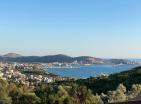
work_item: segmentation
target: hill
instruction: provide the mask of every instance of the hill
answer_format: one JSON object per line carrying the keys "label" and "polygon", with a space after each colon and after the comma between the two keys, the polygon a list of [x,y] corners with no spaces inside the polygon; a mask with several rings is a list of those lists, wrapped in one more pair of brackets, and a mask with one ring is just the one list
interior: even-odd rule
{"label": "hill", "polygon": [[108,77],[99,77],[95,78],[81,79],[76,81],[75,83],[79,84],[80,85],[86,86],[91,89],[94,93],[107,93],[109,91],[115,90],[120,83],[122,83],[126,86],[127,90],[130,90],[132,85],[135,84],[141,84],[141,67],[138,67],[134,68],[128,71],[120,72],[122,73],[112,74]]}
{"label": "hill", "polygon": [[[58,62],[69,62],[67,63],[72,62],[78,59],[76,58],[75,58],[65,55],[61,54],[55,55],[41,56],[22,56],[18,54],[12,53],[8,53],[8,54],[1,56],[0,57],[0,61],[16,62],[32,62],[30,63],[35,62],[47,63]],[[85,58],[80,61],[87,60]]]}
{"label": "hill", "polygon": [[75,61],[80,62],[86,63],[91,61],[88,59],[93,58],[88,56],[73,57],[61,54],[54,55],[40,56],[23,56],[19,54],[13,53],[8,53],[8,54],[1,56],[0,57],[0,61],[15,62],[32,62],[30,63],[34,62],[49,63],[56,62],[60,62],[64,63],[65,62],[70,63]]}
{"label": "hill", "polygon": [[22,57],[21,56],[20,54],[13,53],[9,53],[4,55],[3,56],[3,57],[12,58]]}
{"label": "hill", "polygon": [[105,59],[97,58],[89,56],[83,56],[77,57],[73,57],[61,54],[54,55],[40,56],[23,56],[19,54],[13,53],[8,53],[8,54],[1,56],[0,57],[0,61],[13,62],[23,62],[32,63],[36,62],[45,63],[60,62],[63,63],[67,62],[65,63],[70,63],[76,61],[79,63],[84,64],[122,64],[120,63],[125,64],[126,64],[130,61],[129,60],[121,59]]}

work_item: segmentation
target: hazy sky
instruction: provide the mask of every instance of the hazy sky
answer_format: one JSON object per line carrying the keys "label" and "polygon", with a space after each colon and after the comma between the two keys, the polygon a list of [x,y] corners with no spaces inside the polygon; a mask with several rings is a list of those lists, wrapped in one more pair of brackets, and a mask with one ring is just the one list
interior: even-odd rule
{"label": "hazy sky", "polygon": [[141,0],[1,0],[0,3],[0,54],[4,54],[10,52],[16,52],[25,55],[36,55],[59,54],[65,54],[73,56],[88,55],[98,57],[115,57],[119,58],[134,57],[141,57]]}

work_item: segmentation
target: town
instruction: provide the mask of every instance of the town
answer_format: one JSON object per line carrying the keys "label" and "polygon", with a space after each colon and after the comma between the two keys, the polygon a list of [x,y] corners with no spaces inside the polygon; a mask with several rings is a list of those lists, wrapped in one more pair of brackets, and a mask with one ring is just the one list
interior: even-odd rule
{"label": "town", "polygon": [[13,82],[18,84],[27,85],[25,86],[30,86],[34,87],[34,85],[42,84],[46,84],[55,82],[62,81],[74,80],[74,78],[63,77],[46,72],[43,68],[46,66],[44,64],[30,63],[9,63],[1,62],[0,65],[0,79],[1,79],[5,80],[9,82]]}

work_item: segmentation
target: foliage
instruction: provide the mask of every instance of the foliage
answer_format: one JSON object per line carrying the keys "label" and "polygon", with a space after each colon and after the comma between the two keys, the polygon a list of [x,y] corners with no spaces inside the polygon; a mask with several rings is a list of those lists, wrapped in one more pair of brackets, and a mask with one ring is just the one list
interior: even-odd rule
{"label": "foliage", "polygon": [[62,85],[56,86],[49,86],[45,87],[44,85],[40,86],[40,88],[37,88],[36,91],[35,90],[37,96],[41,98],[41,104],[101,104],[103,103],[99,96],[98,95],[96,96],[93,95],[92,92],[85,87],[76,85],[77,84],[73,84],[69,86]]}
{"label": "foliage", "polygon": [[10,104],[11,103],[11,99],[8,95],[8,83],[7,82],[0,79],[0,103],[5,104]]}
{"label": "foliage", "polygon": [[40,103],[40,98],[36,96],[34,92],[31,90],[33,89],[31,89],[26,86],[21,85],[17,85],[13,83],[7,83],[6,81],[0,80],[0,104],[29,104],[27,103],[31,104],[35,104]]}
{"label": "foliage", "polygon": [[48,85],[43,84],[36,86],[35,85],[35,89],[30,88],[29,86],[21,85],[0,80],[0,104],[50,104],[103,104],[103,101],[105,104],[107,103],[122,102],[133,98],[137,96],[141,93],[141,67],[137,67],[139,68],[135,68],[132,70],[123,72],[116,74],[111,75],[108,77],[102,77],[83,79],[75,81],[70,81],[59,83],[48,84]]}
{"label": "foliage", "polygon": [[[127,90],[131,90],[133,84],[141,84],[141,67],[138,67],[131,70],[127,71],[126,71],[119,73],[110,75],[107,77],[101,77],[93,78],[93,77],[86,79],[80,79],[76,81],[73,81],[73,83],[77,83],[79,85],[86,86],[94,92],[92,93],[97,93],[99,94],[104,93],[108,93],[108,91],[112,90],[116,90],[117,86],[121,83],[122,83],[126,86]],[[70,83],[69,81],[68,83]]]}
{"label": "foliage", "polygon": [[132,90],[128,92],[128,99],[130,99],[134,98],[140,94],[141,92],[141,85],[139,84],[133,84],[131,89]]}
{"label": "foliage", "polygon": [[120,84],[116,90],[117,91],[109,91],[108,93],[109,99],[109,103],[122,102],[126,101],[127,99],[126,91],[126,87],[122,84]]}

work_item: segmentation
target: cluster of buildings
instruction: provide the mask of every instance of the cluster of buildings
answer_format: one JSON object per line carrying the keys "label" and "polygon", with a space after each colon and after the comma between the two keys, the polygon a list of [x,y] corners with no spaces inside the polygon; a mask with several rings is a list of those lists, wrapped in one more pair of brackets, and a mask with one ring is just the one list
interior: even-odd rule
{"label": "cluster of buildings", "polygon": [[48,74],[42,69],[44,65],[40,64],[33,64],[23,63],[25,64],[17,63],[2,63],[1,61],[0,66],[0,79],[7,80],[9,82],[14,82],[20,84],[27,85],[27,86],[43,83],[47,84],[50,83],[57,81],[61,81],[68,80],[68,78],[64,78],[59,76],[53,75]]}
{"label": "cluster of buildings", "polygon": [[15,82],[20,83],[28,83],[26,82],[27,78],[26,75],[23,74],[15,68],[14,64],[2,63],[1,61],[0,66],[0,78],[4,80]]}

